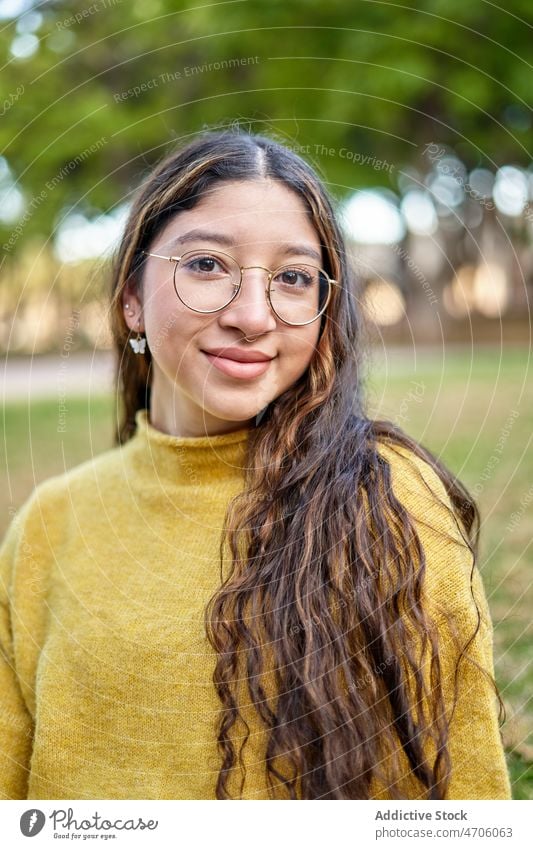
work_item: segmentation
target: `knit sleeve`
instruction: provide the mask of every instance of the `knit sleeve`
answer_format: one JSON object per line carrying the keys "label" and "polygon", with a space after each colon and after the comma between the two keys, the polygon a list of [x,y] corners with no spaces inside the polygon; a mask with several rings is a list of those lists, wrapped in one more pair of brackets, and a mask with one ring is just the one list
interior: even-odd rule
{"label": "knit sleeve", "polygon": [[22,538],[22,517],[18,515],[12,520],[0,547],[0,799],[26,799],[33,737],[33,722],[24,700],[18,676],[13,633],[13,623],[14,613],[11,603],[11,591],[13,575],[16,569],[17,561],[26,555]]}
{"label": "knit sleeve", "polygon": [[[449,748],[451,763],[451,774],[447,799],[511,799],[510,784],[499,727],[498,701],[492,680],[494,676],[493,653],[493,629],[486,595],[477,562],[473,567],[473,558],[453,513],[450,499],[441,480],[429,464],[409,452],[400,456],[390,448],[382,452],[391,465],[391,480],[394,494],[411,514],[424,551],[426,564],[422,601],[429,616],[435,624],[438,638],[443,693],[449,717]],[[454,686],[457,666],[457,692]]]}

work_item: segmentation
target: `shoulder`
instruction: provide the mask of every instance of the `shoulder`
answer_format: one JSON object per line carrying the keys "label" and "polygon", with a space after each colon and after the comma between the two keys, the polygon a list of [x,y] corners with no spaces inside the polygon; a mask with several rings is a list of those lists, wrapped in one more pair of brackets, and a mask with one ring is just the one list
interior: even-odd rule
{"label": "shoulder", "polygon": [[408,512],[421,542],[425,559],[424,590],[427,604],[436,616],[456,613],[476,623],[478,610],[485,624],[489,625],[488,611],[480,574],[466,534],[442,479],[428,462],[406,446],[380,441],[378,445],[378,453],[387,462],[390,472],[390,487],[394,496]]}
{"label": "shoulder", "polygon": [[388,494],[394,495],[417,521],[431,528],[434,534],[442,536],[443,542],[447,539],[463,548],[467,543],[465,532],[459,520],[454,506],[442,479],[430,463],[405,446],[394,443],[380,441],[377,446],[378,454],[388,464],[390,484]]}
{"label": "shoulder", "polygon": [[125,473],[124,460],[128,452],[130,443],[125,446],[117,446],[104,451],[60,474],[47,478],[36,487],[33,494],[34,499],[43,503],[51,500],[65,498],[68,493],[84,491],[88,493],[92,490],[95,484],[107,485],[111,484]]}
{"label": "shoulder", "polygon": [[15,586],[20,588],[19,598],[23,597],[28,587],[46,587],[60,556],[65,556],[68,562],[70,547],[82,544],[86,534],[99,523],[106,506],[114,504],[128,473],[124,455],[127,446],[110,449],[58,475],[50,477],[39,483],[14,515],[0,544],[0,591],[3,595],[16,596]]}
{"label": "shoulder", "polygon": [[126,447],[114,447],[91,458],[58,475],[52,476],[38,483],[19,509],[13,516],[2,542],[2,550],[12,549],[22,538],[39,535],[46,536],[47,540],[52,541],[59,530],[67,525],[69,520],[69,513],[84,508],[93,509],[104,492],[114,489],[125,476],[124,455]]}
{"label": "shoulder", "polygon": [[453,535],[456,540],[462,539],[457,522],[448,522],[454,512],[450,497],[442,480],[433,467],[428,462],[406,446],[395,443],[380,441],[377,446],[378,453],[388,464],[390,468],[391,483],[395,496],[402,495],[399,500],[405,501],[409,509],[427,511],[430,505],[443,508],[438,512],[439,518],[443,519],[448,530],[456,529]]}

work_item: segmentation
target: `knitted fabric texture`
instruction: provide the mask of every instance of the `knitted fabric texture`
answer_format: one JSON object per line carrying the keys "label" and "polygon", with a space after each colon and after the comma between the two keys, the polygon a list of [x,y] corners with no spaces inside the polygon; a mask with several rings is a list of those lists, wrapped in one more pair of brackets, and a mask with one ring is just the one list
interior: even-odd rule
{"label": "knitted fabric texture", "polygon": [[[176,437],[161,433],[150,424],[146,411],[138,411],[134,438],[38,486],[11,522],[0,549],[0,799],[213,799],[221,759],[216,746],[216,726],[221,706],[212,681],[215,657],[205,634],[203,615],[206,602],[220,584],[219,544],[227,503],[243,486],[247,428],[211,437]],[[414,515],[426,556],[425,600],[434,617],[452,613],[464,642],[478,623],[470,590],[471,557],[444,505],[450,503],[441,482],[426,463],[403,450],[381,445],[379,451],[391,464],[394,493]],[[452,769],[449,799],[510,798],[510,785],[497,721],[496,698],[488,680],[473,663],[461,665],[459,699],[449,732]],[[243,754],[247,771],[242,799],[269,799],[264,764],[265,731],[249,709],[245,711],[251,735]],[[468,656],[493,675],[492,627],[480,575],[476,568],[473,587],[481,614],[481,627]],[[443,643],[443,673],[452,685],[454,664]],[[241,776],[238,767],[228,789],[238,798]],[[406,764],[406,798],[418,798],[416,789],[409,790],[409,770]],[[376,786],[375,798],[387,798],[387,791]]]}

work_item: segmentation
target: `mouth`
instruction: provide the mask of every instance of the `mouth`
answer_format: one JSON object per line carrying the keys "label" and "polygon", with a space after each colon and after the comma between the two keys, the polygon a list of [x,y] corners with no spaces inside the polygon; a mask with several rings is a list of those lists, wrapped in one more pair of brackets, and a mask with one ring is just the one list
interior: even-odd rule
{"label": "mouth", "polygon": [[260,376],[266,372],[274,358],[269,358],[253,361],[243,361],[204,351],[202,352],[212,365],[223,373],[231,377],[243,379],[252,379]]}

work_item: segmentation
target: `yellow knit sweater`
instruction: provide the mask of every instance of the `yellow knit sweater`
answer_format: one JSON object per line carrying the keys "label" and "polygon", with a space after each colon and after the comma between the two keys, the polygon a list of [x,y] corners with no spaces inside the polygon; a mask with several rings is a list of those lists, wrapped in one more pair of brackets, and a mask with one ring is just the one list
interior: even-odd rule
{"label": "yellow knit sweater", "polygon": [[[12,521],[0,549],[0,798],[22,799],[212,799],[220,764],[215,732],[220,704],[212,682],[214,655],[203,629],[204,604],[219,585],[219,539],[227,502],[242,486],[247,429],[213,437],[175,438],[154,429],[143,411],[137,413],[137,431],[130,441],[39,485]],[[421,520],[417,526],[427,557],[426,597],[431,613],[452,612],[464,634],[471,633],[475,617],[469,589],[470,558],[444,508],[431,495],[424,480],[446,501],[445,489],[428,465],[382,445],[379,450],[391,462],[395,495]],[[499,733],[494,694],[482,674],[471,663],[463,666],[460,697],[449,735],[453,770],[449,799],[510,798],[510,787]],[[243,753],[247,771],[243,799],[269,799],[262,758],[264,735],[249,711],[251,737]],[[491,624],[480,578],[475,572],[475,587],[483,624],[469,655],[493,674]],[[230,792],[238,798],[241,775],[234,769]],[[444,671],[453,669],[444,655]],[[435,530],[423,523],[429,517]]]}

